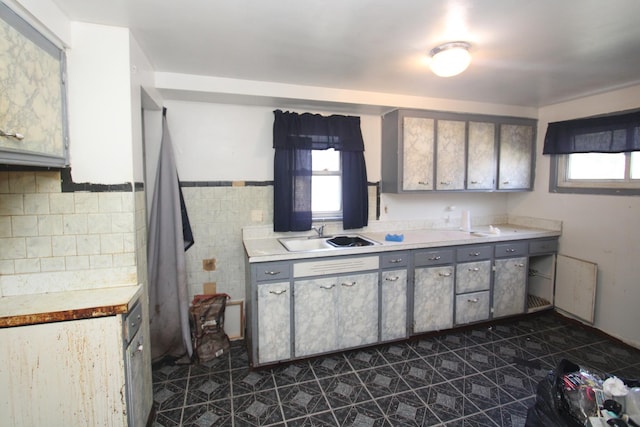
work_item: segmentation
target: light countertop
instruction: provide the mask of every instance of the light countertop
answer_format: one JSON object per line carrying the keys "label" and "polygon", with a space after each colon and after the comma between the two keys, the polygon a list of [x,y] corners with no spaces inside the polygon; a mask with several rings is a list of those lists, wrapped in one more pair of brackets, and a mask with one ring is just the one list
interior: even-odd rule
{"label": "light countertop", "polygon": [[244,246],[250,263],[314,258],[321,257],[362,254],[401,250],[406,250],[498,242],[559,236],[561,231],[504,224],[495,226],[500,230],[499,234],[491,233],[488,226],[474,227],[473,232],[454,230],[429,229],[421,230],[391,231],[391,234],[403,234],[403,242],[385,241],[386,232],[372,231],[357,232],[351,233],[347,232],[342,234],[357,234],[379,243],[375,245],[349,248],[336,248],[324,249],[306,252],[290,252],[279,242],[277,237],[244,239]]}
{"label": "light countertop", "polygon": [[139,297],[142,291],[142,285],[121,286],[86,290],[78,290],[38,294],[6,296],[0,298],[0,328],[29,325],[43,323],[101,317],[127,313]]}

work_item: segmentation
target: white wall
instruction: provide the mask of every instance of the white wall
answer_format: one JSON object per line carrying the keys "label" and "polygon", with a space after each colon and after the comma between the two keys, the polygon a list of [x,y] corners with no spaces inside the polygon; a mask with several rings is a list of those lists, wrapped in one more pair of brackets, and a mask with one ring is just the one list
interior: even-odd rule
{"label": "white wall", "polygon": [[599,271],[595,318],[595,326],[611,335],[640,348],[640,317],[639,313],[640,295],[640,196],[615,196],[548,193],[550,157],[541,154],[547,123],[636,108],[640,97],[640,86],[541,108],[539,122],[537,149],[536,185],[534,193],[510,195],[508,202],[508,209],[510,214],[556,219],[563,221],[563,230],[560,242],[560,253],[597,263]]}
{"label": "white wall", "polygon": [[[167,108],[167,119],[175,153],[178,172],[181,181],[273,181],[273,161],[274,151],[272,147],[273,131],[273,107],[267,107],[179,101],[164,101]],[[380,177],[380,151],[381,120],[380,116],[361,115],[361,127],[365,144],[365,157],[369,181],[378,181]],[[315,113],[332,114],[332,112],[312,111]]]}
{"label": "white wall", "polygon": [[70,138],[70,158],[73,182],[87,182],[103,184],[116,184],[133,181],[133,168],[132,149],[133,139],[132,108],[130,74],[129,29],[76,22],[71,22],[72,44],[67,56],[68,62],[68,78]]}

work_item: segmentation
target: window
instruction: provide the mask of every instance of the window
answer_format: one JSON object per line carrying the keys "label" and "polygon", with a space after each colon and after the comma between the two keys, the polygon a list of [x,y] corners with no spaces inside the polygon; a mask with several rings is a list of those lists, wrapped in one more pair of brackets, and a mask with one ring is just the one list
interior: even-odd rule
{"label": "window", "polygon": [[603,116],[550,123],[545,138],[543,154],[553,154],[551,163],[550,192],[561,192],[626,195],[640,194],[640,112],[635,111],[630,113],[619,113]]}
{"label": "window", "polygon": [[362,228],[368,224],[368,188],[364,149],[359,117],[338,115],[322,116],[318,114],[285,112],[274,110],[273,146],[275,150],[274,159],[274,232],[311,230],[313,219],[342,218],[342,226],[344,230]]}
{"label": "window", "polygon": [[312,204],[312,214],[313,220],[319,220],[342,219],[342,186],[341,161],[340,152],[333,149],[325,150],[312,150],[312,188],[311,192]]}
{"label": "window", "polygon": [[640,152],[632,152],[630,153],[580,153],[561,155],[555,160],[557,172],[555,191],[560,192],[570,190],[581,189],[575,192],[614,194],[640,194]]}

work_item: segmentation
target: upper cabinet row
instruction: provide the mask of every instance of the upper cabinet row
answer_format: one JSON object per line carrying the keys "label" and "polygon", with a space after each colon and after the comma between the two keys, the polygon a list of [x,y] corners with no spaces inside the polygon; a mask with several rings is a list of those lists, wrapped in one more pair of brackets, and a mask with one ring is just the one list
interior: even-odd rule
{"label": "upper cabinet row", "polygon": [[65,67],[64,51],[56,46],[4,4],[0,2],[0,67],[2,76],[0,83],[0,164],[6,164],[53,167],[61,167],[67,165],[66,92],[63,78]]}
{"label": "upper cabinet row", "polygon": [[533,188],[536,119],[461,114],[415,110],[396,110],[382,117],[382,191],[394,193],[424,191],[527,191]]}

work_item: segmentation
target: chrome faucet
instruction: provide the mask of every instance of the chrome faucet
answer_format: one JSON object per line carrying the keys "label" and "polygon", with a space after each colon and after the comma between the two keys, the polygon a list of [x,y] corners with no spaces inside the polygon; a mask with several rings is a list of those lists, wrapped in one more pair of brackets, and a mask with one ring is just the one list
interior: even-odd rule
{"label": "chrome faucet", "polygon": [[320,238],[324,237],[324,232],[325,224],[323,224],[317,227],[313,226],[312,229],[313,230],[317,233],[317,237]]}

